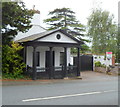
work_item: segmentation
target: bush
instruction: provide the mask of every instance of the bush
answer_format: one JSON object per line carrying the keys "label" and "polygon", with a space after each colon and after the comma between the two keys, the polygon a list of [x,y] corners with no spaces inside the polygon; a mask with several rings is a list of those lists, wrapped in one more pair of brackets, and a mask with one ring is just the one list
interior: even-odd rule
{"label": "bush", "polygon": [[101,63],[102,62],[99,61],[95,62],[95,67],[101,67]]}
{"label": "bush", "polygon": [[2,75],[2,79],[17,79],[15,80],[20,79],[28,80],[31,79],[30,76],[26,76],[22,74],[20,74],[16,76],[15,76],[10,73],[6,74],[8,73],[3,73]]}
{"label": "bush", "polygon": [[95,62],[95,67],[104,67],[105,69],[106,65],[105,64],[101,64],[101,63],[102,62],[99,61]]}
{"label": "bush", "polygon": [[2,70],[3,74],[6,74],[6,76],[10,76],[14,78],[18,77],[19,76],[23,73],[23,69],[25,68],[25,63],[24,63],[22,58],[19,54],[19,53],[23,48],[20,44],[12,42],[11,45],[12,46],[4,45],[3,44],[2,50],[3,54],[2,52]]}
{"label": "bush", "polygon": [[106,68],[106,65],[105,64],[101,64],[101,68],[102,67]]}

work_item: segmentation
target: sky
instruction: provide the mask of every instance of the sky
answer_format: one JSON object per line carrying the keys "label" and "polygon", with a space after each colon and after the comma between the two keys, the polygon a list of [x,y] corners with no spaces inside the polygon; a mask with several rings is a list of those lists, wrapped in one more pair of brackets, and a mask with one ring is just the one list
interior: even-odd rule
{"label": "sky", "polygon": [[87,25],[87,19],[91,13],[93,8],[95,8],[99,7],[110,12],[110,14],[113,14],[115,18],[114,19],[115,22],[119,21],[118,20],[118,3],[120,0],[23,0],[23,2],[25,2],[27,8],[32,9],[33,7],[33,5],[35,5],[35,9],[39,10],[40,12],[40,22],[41,26],[46,27],[46,26],[43,22],[43,20],[49,17],[48,14],[51,10],[52,11],[57,8],[62,8],[64,7],[69,8],[73,11],[75,12],[75,17],[76,15],[77,20],[79,20],[82,24]]}

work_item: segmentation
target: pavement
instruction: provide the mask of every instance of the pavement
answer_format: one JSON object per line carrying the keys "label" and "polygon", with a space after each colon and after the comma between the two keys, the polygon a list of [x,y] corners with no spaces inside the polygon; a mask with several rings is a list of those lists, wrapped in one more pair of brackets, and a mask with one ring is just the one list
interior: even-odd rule
{"label": "pavement", "polygon": [[[40,80],[42,79],[36,80],[1,80],[0,85],[5,86],[20,85],[30,85],[43,84],[48,83],[46,84],[54,83],[69,82],[73,81],[80,80],[79,78],[70,78],[66,79],[47,79],[43,80],[45,79]],[[111,80],[111,77],[114,78],[118,77],[115,75],[108,75],[104,73],[102,73],[91,71],[83,71],[85,72],[81,72],[81,79],[82,77],[81,81],[101,81],[101,77],[102,75],[102,80]]]}
{"label": "pavement", "polygon": [[118,105],[118,77],[116,76],[111,75],[107,75],[103,73],[94,72],[90,71],[85,71],[87,72],[82,72],[81,75],[82,79],[76,79],[74,78],[70,79],[66,79],[46,80],[38,80],[34,81],[30,80],[24,81],[25,80],[9,81],[3,81],[2,94],[2,104],[5,105]]}

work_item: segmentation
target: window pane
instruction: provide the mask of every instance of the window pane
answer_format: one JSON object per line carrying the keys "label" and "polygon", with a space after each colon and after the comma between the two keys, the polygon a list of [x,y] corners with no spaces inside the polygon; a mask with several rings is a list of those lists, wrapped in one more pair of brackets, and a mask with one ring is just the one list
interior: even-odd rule
{"label": "window pane", "polygon": [[63,65],[64,63],[64,52],[60,52],[60,65]]}

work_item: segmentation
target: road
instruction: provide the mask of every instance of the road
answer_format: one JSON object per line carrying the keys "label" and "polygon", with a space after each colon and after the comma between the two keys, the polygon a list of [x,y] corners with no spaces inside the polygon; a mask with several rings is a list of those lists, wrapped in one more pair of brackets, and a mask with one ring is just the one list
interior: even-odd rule
{"label": "road", "polygon": [[83,79],[81,80],[78,79],[74,80],[57,80],[57,82],[49,82],[40,84],[22,85],[3,86],[2,91],[3,95],[2,100],[3,105],[118,105],[118,78],[115,76],[111,76],[100,74],[98,75],[93,75],[95,76],[88,78],[84,78],[88,76],[87,75],[83,76]]}

